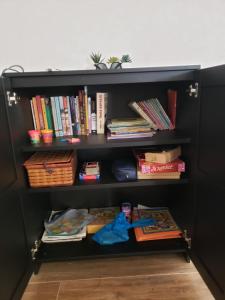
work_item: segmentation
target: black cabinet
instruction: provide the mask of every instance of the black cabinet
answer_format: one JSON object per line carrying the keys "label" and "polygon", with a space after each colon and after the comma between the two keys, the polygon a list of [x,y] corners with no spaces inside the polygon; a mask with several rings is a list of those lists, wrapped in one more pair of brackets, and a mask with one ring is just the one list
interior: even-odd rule
{"label": "black cabinet", "polygon": [[[37,271],[40,263],[44,261],[66,260],[95,257],[108,257],[126,255],[137,255],[168,252],[180,252],[190,256],[204,279],[217,299],[224,299],[225,285],[225,228],[223,215],[225,210],[224,198],[225,192],[224,171],[225,126],[223,121],[225,113],[225,66],[203,69],[198,66],[150,68],[113,70],[38,72],[5,74],[1,79],[1,130],[1,186],[0,206],[2,235],[0,259],[1,263],[0,280],[6,283],[0,287],[1,299],[17,299],[30,275],[31,270]],[[98,91],[107,92],[109,96],[108,107],[108,118],[127,117],[136,115],[128,108],[128,103],[133,100],[157,97],[165,106],[167,89],[172,88],[178,90],[177,115],[177,123],[176,130],[159,132],[153,137],[148,139],[107,141],[104,135],[82,136],[80,144],[66,144],[56,139],[51,145],[32,146],[28,141],[27,132],[33,126],[29,99],[36,94],[43,94],[47,96],[76,94],[84,85],[88,86],[88,91],[92,96]],[[47,245],[39,242],[43,231],[43,221],[52,209],[95,207],[118,205],[124,201],[152,206],[168,206],[178,224],[186,234],[184,239],[137,243],[131,232],[129,242],[106,248],[96,244],[89,238],[77,243],[67,243]],[[75,149],[80,159],[104,160],[103,180],[98,184],[81,185],[76,179],[74,186],[31,189],[28,185],[23,163],[30,154],[36,151],[60,150]],[[187,173],[179,180],[148,180],[123,183],[115,182],[110,173],[110,159],[129,153],[133,148],[147,147],[153,145],[181,145],[183,156],[187,164]],[[17,103],[8,103],[10,94],[15,93],[18,99]],[[6,279],[10,277],[10,282]]]}

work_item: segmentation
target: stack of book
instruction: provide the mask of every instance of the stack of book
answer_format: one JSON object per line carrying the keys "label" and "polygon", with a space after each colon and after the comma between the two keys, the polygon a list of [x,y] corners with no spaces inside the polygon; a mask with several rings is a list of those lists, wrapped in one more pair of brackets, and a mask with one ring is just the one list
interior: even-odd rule
{"label": "stack of book", "polygon": [[83,90],[79,90],[77,96],[56,96],[48,97],[37,95],[33,97],[30,101],[33,120],[34,128],[38,130],[45,129],[53,129],[56,137],[79,135],[100,134],[104,134],[106,113],[107,111],[107,93],[96,93],[96,97],[88,97],[87,90],[87,86]]}
{"label": "stack of book", "polygon": [[[52,233],[50,234],[45,230],[41,238],[42,242],[47,243],[52,243],[69,242],[80,241],[86,237],[87,231],[87,226],[84,226],[79,233],[75,234],[69,234],[66,232],[59,232],[54,234]],[[52,211],[48,221],[50,222],[55,219],[58,215],[62,213],[62,211]],[[88,209],[79,209],[79,211],[84,213],[86,214],[88,213]]]}
{"label": "stack of book", "polygon": [[137,161],[137,178],[140,179],[179,179],[182,172],[185,172],[185,162],[178,158],[181,154],[181,149],[179,145],[178,147],[169,149],[169,147],[160,150],[148,150],[145,152],[138,151],[134,151],[135,156]]}
{"label": "stack of book", "polygon": [[99,162],[95,161],[93,162],[87,162],[83,163],[79,174],[79,180],[81,181],[98,180],[100,179],[100,171]]}
{"label": "stack of book", "polygon": [[[129,106],[143,118],[148,122],[151,127],[152,128],[156,130],[159,129],[159,130],[174,129],[175,123],[173,124],[168,116],[166,112],[160,103],[158,99],[154,98],[154,99],[145,100],[141,101],[134,101],[130,103],[129,102]],[[174,109],[173,111],[173,115],[175,113]]]}
{"label": "stack of book", "polygon": [[107,137],[107,139],[111,140],[120,139],[135,138],[139,138],[152,137],[155,132],[152,130],[148,122],[142,118],[124,118],[120,119],[113,119],[109,121],[108,120],[107,127],[109,131]]}
{"label": "stack of book", "polygon": [[137,209],[133,209],[133,217],[132,217],[134,221],[142,219],[149,219],[149,218],[154,220],[154,225],[134,228],[135,235],[138,242],[144,241],[155,240],[165,239],[180,238],[182,237],[182,232],[177,225],[174,220],[167,207],[159,207],[159,208]]}

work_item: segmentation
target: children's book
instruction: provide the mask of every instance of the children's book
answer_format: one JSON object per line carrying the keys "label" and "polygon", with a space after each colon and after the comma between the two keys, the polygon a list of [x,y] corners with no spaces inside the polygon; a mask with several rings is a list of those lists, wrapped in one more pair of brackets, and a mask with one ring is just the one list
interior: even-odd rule
{"label": "children's book", "polygon": [[155,224],[150,226],[134,228],[135,235],[137,241],[157,240],[161,239],[180,238],[182,237],[182,232],[177,225],[174,220],[167,207],[158,207],[158,208],[142,209],[137,209],[133,211],[133,220],[147,219],[150,218],[155,220]]}

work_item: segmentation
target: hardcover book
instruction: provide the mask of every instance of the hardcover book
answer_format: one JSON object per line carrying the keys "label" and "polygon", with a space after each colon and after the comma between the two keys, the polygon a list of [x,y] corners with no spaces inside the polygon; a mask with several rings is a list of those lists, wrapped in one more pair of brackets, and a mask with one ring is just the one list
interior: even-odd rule
{"label": "hardcover book", "polygon": [[99,230],[105,225],[113,221],[116,216],[120,211],[120,208],[118,207],[107,207],[105,208],[91,208],[88,213],[94,216],[95,216],[95,220],[91,223],[87,225],[87,230],[88,234],[92,234],[97,232]]}
{"label": "hardcover book", "polygon": [[136,239],[138,241],[157,240],[162,239],[181,238],[182,236],[182,232],[177,225],[174,220],[167,207],[159,207],[159,208],[141,209],[137,209],[133,211],[133,220],[147,219],[150,218],[154,220],[155,224],[150,226],[134,228]]}

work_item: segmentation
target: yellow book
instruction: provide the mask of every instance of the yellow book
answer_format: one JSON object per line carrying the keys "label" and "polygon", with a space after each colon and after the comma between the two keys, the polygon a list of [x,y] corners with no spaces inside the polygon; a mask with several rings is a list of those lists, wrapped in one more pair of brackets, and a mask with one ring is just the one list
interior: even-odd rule
{"label": "yellow book", "polygon": [[50,129],[48,127],[47,116],[46,112],[45,99],[43,98],[41,98],[41,103],[43,115],[44,123],[44,129]]}
{"label": "yellow book", "polygon": [[87,92],[87,88],[85,85],[84,90],[84,99],[85,103],[84,104],[85,110],[84,114],[85,112],[85,127],[86,135],[90,134],[89,133],[89,122],[88,107],[88,97]]}
{"label": "yellow book", "polygon": [[32,97],[32,101],[34,113],[36,125],[36,129],[39,130],[40,130],[40,124],[38,112],[36,100],[36,97]]}
{"label": "yellow book", "polygon": [[112,222],[116,216],[120,211],[120,208],[118,207],[106,207],[104,208],[91,208],[89,211],[89,213],[95,217],[94,221],[87,225],[87,230],[88,234],[94,234],[104,226],[107,224]]}
{"label": "yellow book", "polygon": [[141,170],[137,170],[137,179],[154,179],[152,180],[157,179],[180,179],[181,172],[173,172],[157,173],[145,174],[140,171]]}

